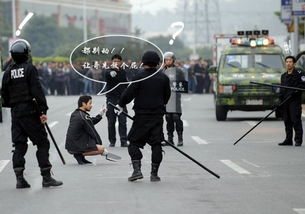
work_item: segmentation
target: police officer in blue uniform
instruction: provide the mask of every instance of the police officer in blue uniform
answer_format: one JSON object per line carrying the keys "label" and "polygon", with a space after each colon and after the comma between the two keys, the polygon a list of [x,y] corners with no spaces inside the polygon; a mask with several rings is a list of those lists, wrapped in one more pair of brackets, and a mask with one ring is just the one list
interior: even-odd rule
{"label": "police officer in blue uniform", "polygon": [[16,188],[29,188],[30,186],[23,176],[23,172],[25,168],[25,159],[24,157],[28,148],[27,142],[29,138],[37,148],[36,156],[37,158],[43,179],[42,184],[43,187],[58,186],[64,184],[60,181],[58,181],[51,177],[51,170],[52,166],[49,160],[49,151],[50,145],[44,125],[47,120],[47,115],[48,105],[38,78],[38,74],[36,69],[32,64],[28,62],[30,57],[30,44],[25,40],[15,40],[11,47],[10,51],[13,62],[6,70],[3,77],[2,84],[1,95],[3,99],[3,107],[11,108],[12,128],[11,126],[13,146],[14,148],[12,162],[13,160],[13,167],[17,180]]}

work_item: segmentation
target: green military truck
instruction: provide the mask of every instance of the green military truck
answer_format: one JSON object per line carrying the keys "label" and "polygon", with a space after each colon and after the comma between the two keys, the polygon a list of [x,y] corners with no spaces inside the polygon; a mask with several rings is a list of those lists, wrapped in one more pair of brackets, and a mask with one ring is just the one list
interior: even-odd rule
{"label": "green military truck", "polygon": [[[263,37],[259,31],[255,31],[251,33],[248,30],[245,37],[245,33],[238,32],[235,38],[230,39],[231,44],[222,51],[219,61],[218,66],[210,69],[211,73],[216,73],[216,80],[214,83],[215,106],[216,118],[218,121],[222,121],[226,120],[228,111],[238,110],[247,111],[261,111],[274,109],[272,108],[279,103],[279,88],[265,87],[251,84],[250,81],[273,84],[279,84],[281,75],[285,70],[283,51],[280,47],[274,44],[274,40],[270,39],[266,31],[262,31]],[[276,117],[280,117],[280,112],[276,111]]]}

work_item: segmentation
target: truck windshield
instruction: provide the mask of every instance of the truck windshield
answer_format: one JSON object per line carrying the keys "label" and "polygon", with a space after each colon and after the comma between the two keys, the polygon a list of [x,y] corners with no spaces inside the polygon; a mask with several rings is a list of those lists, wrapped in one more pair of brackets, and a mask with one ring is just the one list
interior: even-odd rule
{"label": "truck windshield", "polygon": [[283,61],[281,55],[263,54],[256,54],[254,58],[254,67],[257,68],[267,68],[280,69],[284,67]]}
{"label": "truck windshield", "polygon": [[266,69],[270,68],[275,69],[280,69],[284,67],[283,60],[280,54],[262,54],[248,55],[242,54],[244,55],[233,54],[235,55],[226,55],[224,64],[224,68],[240,68],[245,69],[249,68]]}
{"label": "truck windshield", "polygon": [[249,65],[250,60],[249,59],[250,55],[226,55],[225,61],[224,68],[247,68],[251,67]]}

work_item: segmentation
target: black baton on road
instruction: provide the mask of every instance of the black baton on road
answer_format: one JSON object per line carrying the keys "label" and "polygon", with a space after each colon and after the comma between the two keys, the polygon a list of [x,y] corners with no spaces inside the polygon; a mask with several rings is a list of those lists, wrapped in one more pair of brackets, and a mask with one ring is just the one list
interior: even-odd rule
{"label": "black baton on road", "polygon": [[[267,115],[263,118],[254,126],[241,137],[232,145],[235,145],[247,135],[261,123],[266,119],[275,111],[281,106],[289,100],[292,96],[293,95],[289,95],[287,98],[276,107]],[[305,90],[305,89],[303,89],[292,87],[277,85],[275,85],[263,83],[254,82],[250,81],[251,85],[252,84],[262,85],[272,87],[277,87],[289,89],[294,90]]]}
{"label": "black baton on road", "polygon": [[[46,121],[44,124],[50,136],[57,151],[57,153],[58,153],[63,164],[65,165],[66,163],[60,150],[51,131]],[[37,103],[36,99],[33,99],[34,103],[35,103],[41,117],[41,111],[39,111],[38,103]]]}
{"label": "black baton on road", "polygon": [[293,87],[289,86],[285,86],[273,84],[262,83],[251,81],[250,82],[251,84],[262,85],[264,86],[275,87],[287,89],[301,91],[305,91],[305,89],[301,88]]}
{"label": "black baton on road", "polygon": [[47,130],[51,138],[58,153],[63,164],[65,165],[66,163],[58,146],[52,133],[46,121],[45,123],[44,123]]}
{"label": "black baton on road", "polygon": [[[213,175],[217,178],[220,179],[220,176],[206,167],[196,160],[178,148],[174,145],[165,140],[163,140],[164,142],[170,146],[183,155],[198,165],[202,168],[209,172],[209,173]],[[129,119],[134,120],[134,118],[127,114],[127,113],[123,111],[121,112],[129,118]],[[115,105],[110,102],[108,102],[108,104],[115,108],[117,110],[119,110]]]}

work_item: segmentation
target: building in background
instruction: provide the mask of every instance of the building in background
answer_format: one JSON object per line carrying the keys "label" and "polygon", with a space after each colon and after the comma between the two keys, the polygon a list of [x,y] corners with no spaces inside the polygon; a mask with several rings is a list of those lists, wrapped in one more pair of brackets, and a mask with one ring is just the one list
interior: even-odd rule
{"label": "building in background", "polygon": [[[50,17],[55,17],[59,26],[74,26],[81,29],[83,28],[83,9],[85,4],[86,6],[87,27],[90,32],[96,36],[106,34],[129,34],[131,31],[131,5],[123,0],[15,0],[16,10],[16,25],[18,26],[28,12],[32,12],[38,15],[42,15]],[[0,15],[11,23],[12,17],[12,0],[0,0],[3,4],[3,14]]]}

